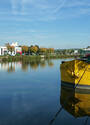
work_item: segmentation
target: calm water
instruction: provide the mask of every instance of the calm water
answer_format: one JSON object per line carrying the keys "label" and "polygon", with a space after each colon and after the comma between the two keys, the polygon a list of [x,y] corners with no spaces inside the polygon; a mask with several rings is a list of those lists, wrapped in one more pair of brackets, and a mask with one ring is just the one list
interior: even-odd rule
{"label": "calm water", "polygon": [[[41,60],[41,62],[36,61],[34,62],[29,63],[25,62],[8,63],[0,64],[0,125],[77,125],[86,125],[86,124],[90,125],[90,121],[89,117],[85,111],[79,107],[78,109],[75,109],[75,104],[77,104],[77,102],[74,103],[74,102],[69,99],[66,103],[64,103],[68,94],[70,95],[70,91],[61,87],[60,68],[60,64],[62,60],[51,60],[47,61]],[[77,110],[78,114],[75,114],[75,110]],[[85,103],[86,102],[82,103],[84,105]],[[72,92],[71,95],[73,95]],[[74,96],[71,97],[74,98]]]}

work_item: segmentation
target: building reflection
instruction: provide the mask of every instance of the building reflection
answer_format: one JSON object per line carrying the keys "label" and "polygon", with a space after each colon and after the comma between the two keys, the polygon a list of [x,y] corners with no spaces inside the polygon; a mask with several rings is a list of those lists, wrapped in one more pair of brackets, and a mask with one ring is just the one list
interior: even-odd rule
{"label": "building reflection", "polygon": [[8,67],[7,71],[10,72],[15,72],[15,64],[10,63],[12,64],[9,66]]}
{"label": "building reflection", "polygon": [[47,62],[49,61],[43,60],[37,60],[33,61],[34,60],[30,61],[26,61],[14,62],[10,62],[0,63],[0,71],[13,72],[20,70],[24,71],[22,72],[27,72],[29,69],[36,70],[40,67],[41,68],[45,68],[46,66],[53,67],[54,65],[55,64],[51,61]]}
{"label": "building reflection", "polygon": [[11,72],[15,72],[15,69],[17,64],[13,62],[9,63],[0,63],[0,70],[3,71]]}

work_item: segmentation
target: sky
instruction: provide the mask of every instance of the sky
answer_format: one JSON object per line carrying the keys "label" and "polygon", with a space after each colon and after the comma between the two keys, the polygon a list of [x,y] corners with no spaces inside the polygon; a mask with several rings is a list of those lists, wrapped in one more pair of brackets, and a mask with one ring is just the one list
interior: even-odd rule
{"label": "sky", "polygon": [[90,0],[0,0],[0,45],[3,45],[8,42],[10,43],[14,42],[18,42],[21,45],[38,45],[42,47],[46,47],[61,48],[59,49],[66,48],[81,48],[85,47],[90,46]]}

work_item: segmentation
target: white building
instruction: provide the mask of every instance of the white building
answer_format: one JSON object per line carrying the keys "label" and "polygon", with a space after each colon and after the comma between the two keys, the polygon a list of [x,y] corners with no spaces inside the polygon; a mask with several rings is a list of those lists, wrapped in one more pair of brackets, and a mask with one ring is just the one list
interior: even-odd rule
{"label": "white building", "polygon": [[19,46],[17,42],[13,43],[12,42],[11,46],[18,47]]}
{"label": "white building", "polygon": [[90,48],[86,48],[82,50],[89,51],[90,51]]}
{"label": "white building", "polygon": [[19,46],[17,42],[13,43],[9,46],[13,46],[14,47],[14,51],[11,53],[12,52],[7,52],[10,54],[8,55],[12,55],[15,56],[17,53],[22,54],[22,48],[20,47]]}
{"label": "white building", "polygon": [[7,47],[1,46],[0,47],[0,56],[2,56],[8,53]]}
{"label": "white building", "polygon": [[22,53],[22,48],[21,47],[17,47],[16,45],[15,50],[15,56],[18,52],[19,54]]}
{"label": "white building", "polygon": [[78,49],[74,50],[74,54],[78,54],[78,50],[76,50]]}
{"label": "white building", "polygon": [[9,51],[8,51],[7,47],[3,46],[0,46],[0,56],[7,55],[8,54],[14,56],[18,53],[21,55],[22,53],[22,48],[20,47],[19,46],[17,42],[15,43],[11,43],[13,44],[9,45],[14,47],[14,51],[13,52]]}
{"label": "white building", "polygon": [[88,48],[83,48],[84,51],[90,51],[90,46],[86,47]]}

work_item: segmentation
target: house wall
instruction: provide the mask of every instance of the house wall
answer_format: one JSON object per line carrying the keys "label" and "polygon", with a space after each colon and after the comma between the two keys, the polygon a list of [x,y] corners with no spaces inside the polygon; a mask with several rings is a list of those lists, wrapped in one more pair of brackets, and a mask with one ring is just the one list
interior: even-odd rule
{"label": "house wall", "polygon": [[0,48],[0,57],[1,55],[1,46]]}
{"label": "house wall", "polygon": [[22,52],[22,48],[20,47],[15,47],[15,54],[20,53]]}
{"label": "house wall", "polygon": [[7,53],[7,47],[5,47],[1,46],[0,49],[0,56],[6,55],[5,54],[6,51]]}

